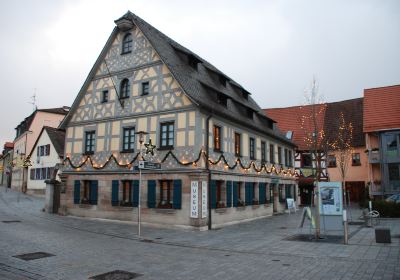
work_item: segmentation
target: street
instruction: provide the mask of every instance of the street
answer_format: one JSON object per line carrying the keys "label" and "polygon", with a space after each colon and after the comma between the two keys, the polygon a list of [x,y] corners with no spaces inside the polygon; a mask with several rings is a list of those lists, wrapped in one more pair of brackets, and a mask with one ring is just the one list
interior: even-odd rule
{"label": "street", "polygon": [[[58,216],[42,212],[43,199],[28,196],[21,194],[18,202],[18,193],[0,187],[0,279],[85,279],[115,270],[125,271],[138,274],[136,279],[400,279],[400,248],[399,244],[400,228],[400,220],[383,220],[380,224],[390,226],[392,233],[392,244],[378,244],[374,242],[373,229],[350,225],[352,235],[348,246],[339,243],[288,241],[282,239],[298,233],[310,233],[308,228],[298,229],[301,211],[291,215],[285,214],[205,232],[177,229],[162,229],[146,226],[142,228],[144,240],[136,238],[137,228],[133,223]],[[14,257],[19,255],[36,252],[50,253],[52,256],[27,261]],[[107,279],[133,279],[131,278],[103,278]]]}

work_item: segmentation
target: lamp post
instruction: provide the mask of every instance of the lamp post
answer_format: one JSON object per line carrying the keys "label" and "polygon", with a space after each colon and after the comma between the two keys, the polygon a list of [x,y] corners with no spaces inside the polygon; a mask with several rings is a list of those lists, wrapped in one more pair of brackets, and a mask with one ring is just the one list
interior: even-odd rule
{"label": "lamp post", "polygon": [[[138,236],[140,239],[141,235],[141,196],[142,176],[142,169],[140,166],[140,160],[139,162],[139,181],[138,200],[138,216],[137,214],[138,222]],[[144,159],[143,155],[142,146],[144,142],[144,135],[146,135],[149,133],[142,131],[137,132],[137,133],[139,136],[139,143],[140,145],[139,150],[141,161],[145,160]]]}

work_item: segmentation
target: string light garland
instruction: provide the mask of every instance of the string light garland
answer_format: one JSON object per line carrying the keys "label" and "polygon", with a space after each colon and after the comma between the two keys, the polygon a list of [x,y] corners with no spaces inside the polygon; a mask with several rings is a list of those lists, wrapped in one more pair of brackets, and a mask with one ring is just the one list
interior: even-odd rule
{"label": "string light garland", "polygon": [[[193,161],[179,160],[178,158],[172,151],[168,151],[159,163],[164,163],[171,156],[179,165],[184,166],[190,166],[197,167],[198,162],[204,157],[205,160],[208,160],[211,165],[215,166],[222,162],[225,169],[233,170],[239,166],[239,167],[245,171],[249,171],[251,168],[258,174],[264,171],[268,174],[275,173],[276,175],[293,176],[299,176],[298,172],[289,168],[285,169],[281,164],[278,170],[274,164],[269,168],[263,162],[259,168],[253,160],[247,166],[243,164],[241,158],[236,158],[235,163],[232,165],[229,164],[227,160],[223,154],[220,155],[217,160],[212,160],[207,154],[204,150],[200,150],[200,151],[196,159],[192,160]],[[74,169],[80,170],[81,168],[89,162],[92,167],[97,170],[103,169],[113,160],[116,165],[120,167],[128,168],[128,169],[132,167],[133,163],[137,160],[140,155],[139,151],[131,161],[124,164],[118,161],[118,160],[114,154],[111,154],[104,164],[99,165],[94,163],[92,157],[89,155],[85,156],[87,157],[77,165],[73,164],[72,159],[68,156],[64,159],[64,163],[68,162],[70,166]]]}

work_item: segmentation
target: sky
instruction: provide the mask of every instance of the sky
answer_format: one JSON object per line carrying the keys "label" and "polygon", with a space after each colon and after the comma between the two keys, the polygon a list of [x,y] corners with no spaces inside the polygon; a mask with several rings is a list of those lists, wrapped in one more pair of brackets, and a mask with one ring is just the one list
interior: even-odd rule
{"label": "sky", "polygon": [[0,145],[15,138],[15,128],[22,120],[33,112],[31,97],[36,92],[36,105],[40,108],[71,106],[114,26],[114,20],[130,10],[179,43],[201,56],[247,89],[262,108],[285,107],[304,104],[304,92],[308,89],[314,77],[319,85],[319,94],[328,102],[362,97],[364,88],[368,88],[400,84],[400,0],[345,0],[327,1],[309,0],[283,1],[267,0],[226,1],[152,0],[25,0],[2,0],[0,12],[0,82],[2,86],[0,118]]}

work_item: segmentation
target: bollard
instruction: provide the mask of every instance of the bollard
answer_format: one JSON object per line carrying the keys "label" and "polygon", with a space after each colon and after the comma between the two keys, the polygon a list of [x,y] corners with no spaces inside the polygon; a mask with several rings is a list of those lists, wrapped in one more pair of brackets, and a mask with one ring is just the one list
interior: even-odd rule
{"label": "bollard", "polygon": [[343,210],[343,216],[344,232],[344,244],[348,244],[348,230],[347,215],[347,211],[345,210]]}

